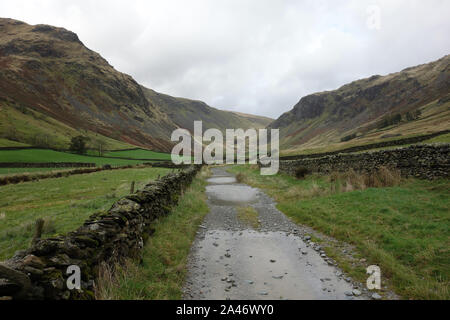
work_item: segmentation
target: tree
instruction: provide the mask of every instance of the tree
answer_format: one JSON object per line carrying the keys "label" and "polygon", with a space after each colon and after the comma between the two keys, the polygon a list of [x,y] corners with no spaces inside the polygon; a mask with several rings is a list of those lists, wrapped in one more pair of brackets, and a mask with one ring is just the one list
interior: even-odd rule
{"label": "tree", "polygon": [[348,135],[342,138],[341,137],[341,142],[344,142],[352,140],[356,138],[357,136],[357,135],[355,132],[354,134]]}
{"label": "tree", "polygon": [[419,119],[422,114],[421,110],[419,109],[417,109],[414,114],[415,119]]}
{"label": "tree", "polygon": [[400,122],[401,122],[402,118],[403,117],[399,114],[395,114],[392,119],[392,124],[396,124]]}
{"label": "tree", "polygon": [[86,144],[89,139],[89,138],[82,136],[76,136],[71,139],[71,142],[69,150],[75,152],[79,154],[85,154],[86,152]]}
{"label": "tree", "polygon": [[409,121],[413,121],[414,119],[413,115],[408,111],[406,114],[406,119],[409,123]]}
{"label": "tree", "polygon": [[103,156],[104,153],[107,146],[107,142],[103,139],[102,138],[98,138],[94,140],[94,146],[98,151],[99,156]]}
{"label": "tree", "polygon": [[413,121],[419,119],[421,115],[421,111],[419,109],[415,110],[415,111],[411,113],[412,112],[407,112],[406,115],[406,120],[409,121]]}

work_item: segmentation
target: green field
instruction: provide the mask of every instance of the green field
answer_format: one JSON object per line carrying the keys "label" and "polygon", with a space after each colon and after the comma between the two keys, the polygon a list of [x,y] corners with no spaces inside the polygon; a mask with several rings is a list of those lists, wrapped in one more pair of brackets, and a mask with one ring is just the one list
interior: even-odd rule
{"label": "green field", "polygon": [[134,160],[125,160],[113,158],[99,157],[88,156],[56,151],[45,149],[22,149],[20,150],[0,150],[0,162],[35,162],[39,163],[46,162],[71,162],[94,163],[98,166],[109,164],[114,166],[133,165],[142,163],[144,161]]}
{"label": "green field", "polygon": [[[107,152],[103,155],[106,157],[118,157],[138,159],[160,160],[171,161],[171,154],[169,153],[164,153],[143,149],[135,149],[133,150],[113,151]],[[187,160],[192,159],[189,157],[185,157]]]}
{"label": "green field", "polygon": [[[312,175],[301,180],[282,174],[275,176],[260,176],[259,169],[246,166],[235,166],[229,170],[239,174],[239,179],[245,183],[261,188],[276,200],[278,209],[291,218],[294,222],[309,226],[327,235],[355,246],[358,254],[367,259],[367,264],[376,264],[381,267],[383,276],[387,279],[396,292],[404,298],[421,299],[450,299],[450,199],[449,195],[450,185],[448,180],[427,181],[412,179],[402,180],[397,186],[389,187],[371,188],[346,192],[338,191],[332,187],[329,177]],[[335,257],[343,269],[357,279],[364,282],[367,277],[363,266],[354,266],[343,258]],[[333,256],[338,253],[326,252]]]}
{"label": "green field", "polygon": [[448,134],[441,135],[428,140],[423,143],[450,143],[450,133],[446,133]]}
{"label": "green field", "polygon": [[46,222],[44,233],[44,238],[72,231],[82,224],[91,214],[99,211],[108,210],[115,201],[129,193],[131,181],[136,181],[136,189],[143,187],[146,183],[160,175],[165,175],[171,170],[156,168],[142,168],[140,169],[128,169],[109,171],[104,171],[83,175],[75,175],[64,178],[55,178],[0,187],[0,261],[11,257],[16,250],[27,248],[32,237],[34,221],[39,218],[44,218]]}
{"label": "green field", "polygon": [[104,300],[116,300],[120,299],[133,300],[163,300],[167,299],[178,300],[182,298],[182,289],[187,271],[186,264],[198,227],[209,210],[206,201],[206,197],[204,192],[206,184],[205,178],[209,175],[208,168],[203,168],[181,199],[179,203],[168,216],[160,218],[152,226],[156,231],[145,244],[142,263],[134,261],[128,261],[125,265],[117,266],[114,276],[110,270],[103,270],[103,274],[97,282],[98,286],[96,294],[97,299]]}
{"label": "green field", "polygon": [[103,155],[106,157],[122,157],[124,158],[143,159],[169,160],[171,160],[171,154],[167,153],[163,153],[142,149],[135,149],[135,150],[113,151],[107,152]]}

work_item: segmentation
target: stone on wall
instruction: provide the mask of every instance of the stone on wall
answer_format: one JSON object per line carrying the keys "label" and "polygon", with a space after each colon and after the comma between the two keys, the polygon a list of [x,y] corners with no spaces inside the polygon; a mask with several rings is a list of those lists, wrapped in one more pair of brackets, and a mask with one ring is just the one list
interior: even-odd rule
{"label": "stone on wall", "polygon": [[382,166],[392,168],[396,168],[400,170],[403,176],[410,176],[425,179],[433,179],[441,177],[445,178],[449,178],[450,160],[450,144],[442,144],[440,145],[414,145],[409,147],[371,152],[347,154],[340,154],[310,159],[288,160],[280,160],[280,171],[291,175],[295,175],[296,168],[303,167],[312,172],[316,172],[326,174],[336,171],[344,172],[351,168],[356,171],[374,171]]}

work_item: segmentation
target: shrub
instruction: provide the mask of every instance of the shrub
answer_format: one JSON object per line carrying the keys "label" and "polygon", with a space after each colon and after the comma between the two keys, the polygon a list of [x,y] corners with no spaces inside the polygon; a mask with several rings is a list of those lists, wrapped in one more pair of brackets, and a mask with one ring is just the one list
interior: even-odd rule
{"label": "shrub", "polygon": [[342,138],[341,137],[341,142],[344,142],[352,140],[356,138],[357,136],[357,135],[355,132],[354,134],[348,135]]}
{"label": "shrub", "polygon": [[88,137],[80,136],[76,136],[78,137],[74,137],[71,139],[71,143],[69,149],[71,151],[80,154],[85,154],[87,150],[86,148],[86,144],[89,139]]}
{"label": "shrub", "polygon": [[386,117],[378,124],[378,128],[382,129],[383,128],[400,123],[402,121],[402,117],[401,114],[394,114],[396,115],[391,115]]}

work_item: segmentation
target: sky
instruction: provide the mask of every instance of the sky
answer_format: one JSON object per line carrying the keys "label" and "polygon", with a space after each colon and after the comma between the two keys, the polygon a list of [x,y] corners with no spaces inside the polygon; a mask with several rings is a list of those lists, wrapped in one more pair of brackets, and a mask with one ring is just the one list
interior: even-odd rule
{"label": "sky", "polygon": [[450,0],[357,0],[353,1],[291,0],[118,0],[0,0],[0,17],[14,18],[32,24],[48,24],[74,31],[87,47],[99,53],[118,70],[131,75],[141,84],[157,91],[175,96],[205,101],[209,105],[217,108],[278,118],[283,113],[291,110],[301,97],[320,91],[336,89],[349,82],[376,74],[384,75],[412,66],[437,60],[450,52]]}

